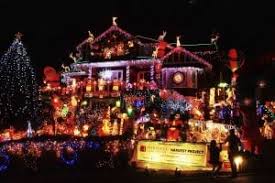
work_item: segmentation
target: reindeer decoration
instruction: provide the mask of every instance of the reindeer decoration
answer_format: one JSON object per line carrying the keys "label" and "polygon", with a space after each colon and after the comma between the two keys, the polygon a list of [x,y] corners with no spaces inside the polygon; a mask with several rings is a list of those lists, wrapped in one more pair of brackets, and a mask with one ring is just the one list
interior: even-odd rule
{"label": "reindeer decoration", "polygon": [[219,33],[213,33],[211,36],[211,44],[216,44],[220,36],[219,37]]}
{"label": "reindeer decoration", "polygon": [[159,41],[163,41],[167,33],[166,31],[163,31],[162,36],[161,34],[158,38]]}
{"label": "reindeer decoration", "polygon": [[69,72],[70,70],[69,66],[65,66],[63,63],[61,66],[64,70],[64,72]]}
{"label": "reindeer decoration", "polygon": [[88,31],[88,34],[89,36],[87,40],[88,43],[92,43],[94,40],[94,35],[90,32],[92,31]]}
{"label": "reindeer decoration", "polygon": [[[152,56],[153,58],[157,58],[158,56],[158,51],[160,47],[158,46],[160,45],[156,46],[154,52],[153,50]],[[167,33],[168,32],[164,31],[163,32],[160,36],[159,34],[158,41],[163,41]]]}
{"label": "reindeer decoration", "polygon": [[74,62],[75,64],[77,61],[77,59],[74,55],[73,57],[73,53],[70,53],[69,58],[71,58]]}
{"label": "reindeer decoration", "polygon": [[153,50],[152,56],[153,58],[157,58],[158,54],[158,46],[156,46],[154,52]]}
{"label": "reindeer decoration", "polygon": [[182,36],[177,36],[176,39],[176,46],[179,47],[181,46],[180,37]]}
{"label": "reindeer decoration", "polygon": [[117,17],[112,17],[112,24],[113,26],[117,26],[117,25],[116,21]]}

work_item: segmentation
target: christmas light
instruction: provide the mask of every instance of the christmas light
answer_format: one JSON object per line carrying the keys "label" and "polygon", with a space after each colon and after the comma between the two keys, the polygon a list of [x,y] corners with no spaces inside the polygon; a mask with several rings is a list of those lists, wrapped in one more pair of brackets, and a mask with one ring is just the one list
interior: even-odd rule
{"label": "christmas light", "polygon": [[131,116],[133,111],[132,105],[131,107],[130,105],[127,109],[128,116]]}
{"label": "christmas light", "polygon": [[[123,30],[113,23],[113,25],[108,29],[100,35],[94,39],[93,43],[95,43],[101,40],[102,40],[102,38],[106,37],[106,35],[110,34],[110,33],[115,31],[120,33],[124,35],[125,37],[129,39],[133,37],[132,35],[127,32]],[[83,45],[87,43],[89,38],[86,39],[81,43],[77,46],[77,50],[80,50]]]}
{"label": "christmas light", "polygon": [[[0,61],[0,86],[0,124],[8,126],[15,126],[19,128],[26,128],[26,121],[37,122],[39,98],[39,94],[38,87],[35,74],[29,58],[20,37],[16,36],[16,38],[13,42],[8,50],[2,57]],[[36,126],[38,124],[34,123],[32,124]]]}
{"label": "christmas light", "polygon": [[126,83],[129,83],[130,81],[130,67],[128,64],[126,67]]}
{"label": "christmas light", "polygon": [[86,106],[88,104],[87,100],[84,100],[81,104],[82,106]]}
{"label": "christmas light", "polygon": [[[76,151],[69,145],[71,144],[66,144],[63,146],[63,150],[61,150],[60,159],[61,157],[61,159],[66,165],[71,166],[75,165],[78,160],[78,155]],[[69,159],[65,158],[65,152],[63,151],[67,150],[68,149],[70,150],[70,154],[72,154],[72,157]]]}
{"label": "christmas light", "polygon": [[218,84],[218,88],[219,87],[223,88],[228,87],[228,84],[224,82],[222,82]]}
{"label": "christmas light", "polygon": [[5,153],[0,151],[1,164],[0,165],[0,173],[4,173],[3,172],[7,171],[7,170],[10,165],[10,160],[9,156]]}
{"label": "christmas light", "polygon": [[105,70],[101,72],[100,71],[99,75],[102,79],[109,80],[111,79],[112,75],[112,71],[110,70]]}
{"label": "christmas light", "polygon": [[178,71],[182,72],[186,72],[190,71],[193,72],[197,72],[201,73],[203,70],[203,69],[195,67],[170,67],[172,68],[168,67],[170,68],[163,68],[163,72],[167,71],[168,72],[176,72]]}
{"label": "christmas light", "polygon": [[162,58],[160,59],[163,61],[167,60],[170,56],[176,53],[180,53],[181,52],[191,58],[195,60],[205,66],[206,66],[206,68],[210,70],[212,69],[212,65],[203,59],[199,57],[191,52],[181,47],[177,47],[175,48],[168,53]]}
{"label": "christmas light", "polygon": [[88,131],[89,129],[89,125],[85,124],[83,127],[83,131]]}
{"label": "christmas light", "polygon": [[153,64],[151,65],[150,66],[150,81],[154,81],[154,64]]}
{"label": "christmas light", "polygon": [[118,100],[116,102],[116,107],[120,108],[119,107],[121,106],[121,102],[122,101]]}

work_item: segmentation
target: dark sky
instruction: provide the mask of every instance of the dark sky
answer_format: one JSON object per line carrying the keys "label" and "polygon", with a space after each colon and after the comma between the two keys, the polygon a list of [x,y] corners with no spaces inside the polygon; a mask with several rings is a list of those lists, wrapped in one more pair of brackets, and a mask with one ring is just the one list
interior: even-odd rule
{"label": "dark sky", "polygon": [[273,49],[273,43],[275,46],[274,16],[273,6],[262,1],[242,1],[232,0],[228,1],[218,0],[181,0],[175,1],[171,0],[147,1],[138,0],[110,1],[97,0],[65,2],[58,3],[58,0],[52,1],[38,1],[34,3],[10,0],[0,0],[0,53],[1,55],[6,51],[13,39],[15,32],[20,31],[24,33],[24,42],[33,63],[40,73],[45,65],[51,65],[58,69],[62,62],[69,64],[68,54],[74,50],[75,46],[87,36],[87,30],[91,30],[96,36],[108,28],[111,24],[111,16],[119,16],[118,23],[120,27],[135,35],[138,34],[150,37],[157,38],[159,34],[162,30],[167,30],[167,37],[168,41],[174,42],[176,35],[183,35],[183,42],[188,43],[209,42],[209,36],[214,29],[221,33],[222,37],[220,41],[224,49],[235,47],[243,50],[245,54],[252,55],[259,54],[266,50]]}

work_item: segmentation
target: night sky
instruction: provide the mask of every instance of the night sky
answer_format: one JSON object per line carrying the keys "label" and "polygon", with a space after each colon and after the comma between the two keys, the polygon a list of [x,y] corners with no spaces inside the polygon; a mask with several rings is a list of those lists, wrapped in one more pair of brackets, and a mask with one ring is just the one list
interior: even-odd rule
{"label": "night sky", "polygon": [[7,50],[13,39],[14,35],[17,31],[24,33],[23,41],[31,58],[33,64],[39,74],[42,74],[43,67],[46,65],[54,66],[58,71],[62,63],[68,64],[72,62],[68,57],[69,53],[75,49],[75,46],[87,37],[87,31],[90,30],[96,35],[98,35],[111,26],[111,16],[118,16],[118,25],[125,30],[135,35],[141,35],[156,38],[163,30],[167,30],[167,35],[166,39],[170,42],[175,42],[176,35],[182,35],[182,43],[205,43],[209,42],[209,36],[214,29],[221,34],[220,44],[224,50],[235,47],[243,51],[250,60],[251,63],[259,62],[258,57],[264,54],[275,52],[275,28],[273,8],[268,2],[260,1],[247,1],[243,2],[233,1],[209,0],[151,1],[153,2],[139,0],[119,1],[98,1],[98,0],[66,2],[59,3],[56,1],[21,2],[12,0],[1,0],[0,3],[0,53],[2,55]]}

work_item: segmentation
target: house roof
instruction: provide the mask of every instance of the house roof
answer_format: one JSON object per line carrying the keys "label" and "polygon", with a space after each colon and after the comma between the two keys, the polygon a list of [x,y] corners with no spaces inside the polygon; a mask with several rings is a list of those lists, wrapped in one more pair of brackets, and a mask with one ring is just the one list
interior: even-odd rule
{"label": "house roof", "polygon": [[[124,36],[129,39],[133,38],[133,36],[129,33],[125,31],[116,25],[113,25],[110,27],[105,31],[101,34],[95,38],[91,44],[94,44],[98,42],[104,38],[108,35],[114,32],[118,32]],[[82,47],[82,46],[88,42],[89,38],[89,37],[87,38],[77,46],[77,50]]]}
{"label": "house roof", "polygon": [[161,59],[164,65],[171,65],[169,64],[176,65],[174,64],[185,66],[190,66],[194,65],[197,67],[203,67],[210,70],[212,69],[212,65],[202,58],[191,52],[180,46],[177,46],[169,52],[163,57]]}

